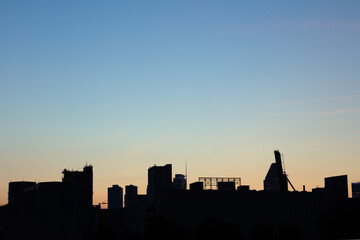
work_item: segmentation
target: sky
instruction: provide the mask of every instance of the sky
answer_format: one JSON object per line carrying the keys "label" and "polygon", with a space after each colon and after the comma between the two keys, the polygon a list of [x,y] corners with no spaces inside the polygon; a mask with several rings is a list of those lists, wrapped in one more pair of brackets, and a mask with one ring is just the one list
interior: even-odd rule
{"label": "sky", "polygon": [[349,183],[360,181],[360,1],[354,1],[201,1],[44,1],[15,1],[5,0],[0,2],[0,206],[7,203],[8,182],[13,181],[61,181],[62,169],[81,170],[87,163],[94,166],[94,204],[107,201],[107,188],[113,185],[138,185],[140,194],[146,192],[147,170],[150,166],[172,163],[174,173],[185,173],[185,162],[188,169],[188,183],[206,176],[241,177],[242,183],[258,190],[263,189],[263,181],[270,165],[274,160],[273,150],[278,149],[284,156],[286,172],[297,190],[323,187],[325,177],[347,174]]}

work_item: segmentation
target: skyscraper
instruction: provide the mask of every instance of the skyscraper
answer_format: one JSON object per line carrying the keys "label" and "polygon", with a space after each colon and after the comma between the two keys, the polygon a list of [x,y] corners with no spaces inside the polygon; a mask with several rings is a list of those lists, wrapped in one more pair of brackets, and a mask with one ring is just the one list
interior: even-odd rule
{"label": "skyscraper", "polygon": [[150,205],[152,205],[153,204],[155,199],[155,195],[164,191],[169,190],[171,189],[172,183],[172,164],[168,164],[164,166],[154,166],[149,168],[148,171],[148,180],[147,193],[149,200]]}
{"label": "skyscraper", "polygon": [[182,174],[175,174],[175,178],[173,179],[172,188],[175,190],[186,190],[186,179],[184,175]]}
{"label": "skyscraper", "polygon": [[123,206],[123,190],[120,186],[116,185],[112,185],[114,186],[108,188],[108,209],[113,210],[117,209],[121,209]]}
{"label": "skyscraper", "polygon": [[340,175],[342,176],[337,176],[329,177],[325,178],[325,192],[330,196],[338,198],[348,198],[348,186],[347,175]]}
{"label": "skyscraper", "polygon": [[126,186],[125,187],[125,208],[130,209],[134,209],[136,206],[136,202],[138,194],[138,190],[137,186],[132,185],[128,185]]}
{"label": "skyscraper", "polygon": [[84,166],[83,171],[71,171],[64,169],[63,172],[63,177],[62,181],[67,190],[71,192],[75,195],[75,199],[73,196],[72,200],[83,207],[92,208],[93,202],[93,168],[90,164],[89,166]]}
{"label": "skyscraper", "polygon": [[274,151],[275,157],[276,162],[271,164],[271,165],[265,178],[264,183],[264,190],[267,191],[284,192],[288,191],[287,178],[282,166],[281,156],[279,151]]}
{"label": "skyscraper", "polygon": [[360,182],[355,182],[357,183],[352,183],[352,198],[360,198]]}
{"label": "skyscraper", "polygon": [[356,182],[358,183],[353,183],[351,184],[352,194],[353,198],[360,198],[360,182]]}
{"label": "skyscraper", "polygon": [[93,198],[93,170],[92,166],[85,166],[83,171],[72,171],[64,170],[62,182],[55,181],[49,182],[13,182],[9,183],[9,202],[8,206],[9,216],[7,228],[8,228],[9,239],[77,239],[89,239],[95,230],[94,221],[94,213],[92,204]]}

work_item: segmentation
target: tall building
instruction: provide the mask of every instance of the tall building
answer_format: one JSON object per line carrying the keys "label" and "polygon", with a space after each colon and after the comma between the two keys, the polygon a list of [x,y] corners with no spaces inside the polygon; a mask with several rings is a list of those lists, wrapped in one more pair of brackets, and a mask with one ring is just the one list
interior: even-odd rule
{"label": "tall building", "polygon": [[278,151],[274,151],[275,157],[276,162],[271,164],[271,165],[265,178],[264,183],[264,189],[265,191],[284,192],[288,191],[287,177],[283,170],[280,152]]}
{"label": "tall building", "polygon": [[347,175],[340,175],[342,176],[337,176],[329,177],[325,178],[325,192],[330,196],[338,198],[348,198],[348,186]]}
{"label": "tall building", "polygon": [[360,198],[360,182],[355,182],[357,183],[352,183],[352,198]]}
{"label": "tall building", "polygon": [[164,191],[170,190],[172,186],[172,164],[168,164],[164,166],[154,166],[149,168],[148,171],[148,180],[147,193],[149,200],[150,205],[154,204],[156,194],[160,193]]}
{"label": "tall building", "polygon": [[128,185],[126,186],[125,187],[125,208],[130,209],[132,209],[136,207],[136,202],[138,194],[138,190],[137,186],[132,185]]}
{"label": "tall building", "polygon": [[91,208],[93,204],[93,167],[88,165],[83,168],[83,171],[71,171],[64,169],[63,172],[63,176],[62,181],[66,189],[74,194],[76,196],[72,200],[79,204],[83,205],[88,208]]}
{"label": "tall building", "polygon": [[8,208],[9,218],[7,223],[9,239],[55,239],[84,240],[89,239],[94,231],[94,215],[92,203],[93,195],[93,177],[92,166],[85,166],[83,171],[72,171],[64,170],[62,182],[42,182],[38,183],[30,182],[13,182],[9,183],[9,201]]}
{"label": "tall building", "polygon": [[120,186],[116,185],[112,185],[114,186],[108,188],[108,209],[112,210],[121,209],[123,206],[123,190]]}
{"label": "tall building", "polygon": [[177,190],[186,190],[186,179],[184,175],[182,174],[175,174],[175,178],[173,179],[172,188],[172,189]]}
{"label": "tall building", "polygon": [[[93,225],[93,168],[91,165],[86,165],[83,169],[83,171],[71,171],[64,169],[63,174],[62,183],[65,190],[65,198],[64,200],[68,205],[69,218],[66,223],[68,229],[72,232],[71,237],[79,239],[87,239],[91,234],[94,230]],[[70,239],[70,236],[66,236],[66,238]]]}

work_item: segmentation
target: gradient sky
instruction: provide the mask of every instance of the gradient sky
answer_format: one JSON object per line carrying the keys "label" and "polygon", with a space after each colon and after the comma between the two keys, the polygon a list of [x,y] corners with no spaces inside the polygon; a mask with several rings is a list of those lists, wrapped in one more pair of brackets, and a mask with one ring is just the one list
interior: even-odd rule
{"label": "gradient sky", "polygon": [[139,185],[139,193],[146,193],[147,169],[153,165],[173,164],[173,173],[184,173],[185,161],[188,165],[189,183],[201,176],[230,176],[242,178],[242,183],[259,190],[263,188],[263,180],[270,165],[274,161],[273,150],[278,149],[284,154],[285,166],[293,185],[300,190],[304,184],[308,190],[324,184],[324,177],[347,174],[350,183],[360,180],[360,1],[186,1],[20,1],[2,0],[0,4],[0,205],[7,203],[8,181],[61,181],[63,168],[81,170],[86,163],[94,165],[94,203],[106,201],[107,187],[117,183],[123,187],[129,184]]}

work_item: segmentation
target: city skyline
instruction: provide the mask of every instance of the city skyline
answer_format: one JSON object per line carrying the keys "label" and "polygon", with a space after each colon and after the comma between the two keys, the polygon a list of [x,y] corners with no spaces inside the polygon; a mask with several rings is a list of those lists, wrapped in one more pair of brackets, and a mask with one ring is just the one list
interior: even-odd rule
{"label": "city skyline", "polygon": [[172,164],[148,167],[148,178],[146,194],[138,194],[137,186],[125,185],[125,195],[122,187],[115,185],[108,189],[108,209],[101,208],[106,202],[93,205],[93,167],[87,164],[82,171],[63,170],[62,182],[9,182],[9,204],[0,207],[0,237],[7,239],[37,239],[41,237],[47,239],[124,239],[166,239],[202,239],[210,235],[230,239],[262,239],[266,236],[278,239],[322,239],[355,238],[359,236],[359,199],[357,185],[353,193],[354,199],[348,198],[348,175],[342,175],[323,178],[326,186],[316,188],[311,191],[288,191],[288,185],[293,187],[284,170],[281,152],[274,150],[275,161],[271,165],[264,181],[264,190],[260,191],[250,190],[249,185],[241,185],[241,178],[225,178],[221,177],[199,178],[199,181],[189,184],[189,189],[186,189],[185,175],[177,174],[172,179]]}
{"label": "city skyline", "polygon": [[[255,188],[245,183],[244,185],[241,181],[241,177],[237,178],[233,176],[225,176],[215,175],[211,177],[209,176],[206,177],[202,176],[193,177],[193,182],[188,182],[184,189],[190,189],[190,184],[199,182],[206,182],[205,178],[209,178],[230,179],[228,180],[220,180],[223,181],[234,181],[234,187],[242,186],[247,187],[251,187],[248,189],[259,191],[267,191],[264,186],[265,186],[265,183],[260,183],[264,185],[263,187]],[[321,188],[325,187],[325,181],[320,185],[319,184],[313,185],[308,186],[304,185],[297,184],[299,188],[295,189],[288,189],[286,186],[286,191],[291,191],[302,192],[300,191],[312,192],[316,188]],[[126,183],[120,186],[116,184],[111,185],[107,189],[107,199],[100,201],[94,200],[92,205],[99,205],[99,207],[103,204],[108,204],[109,196],[109,189],[116,187],[124,188],[127,186],[133,186],[133,183]],[[171,173],[172,164],[166,163],[165,167],[170,167],[170,176],[168,177],[169,181],[175,180],[175,177],[180,173]],[[360,182],[348,182],[347,186],[349,190],[348,193],[348,197],[352,199],[352,192],[353,184],[357,184]],[[148,182],[139,185],[145,185],[145,191],[138,192],[141,194],[147,194],[148,190]],[[182,176],[184,176],[187,182],[187,168],[185,164],[186,169]],[[28,181],[23,179],[22,181],[10,181],[8,185],[9,187],[11,182],[26,182]],[[148,168],[158,167],[163,168],[164,166],[160,166],[156,164],[153,165]],[[50,182],[60,182],[60,179],[51,179]],[[36,180],[32,183],[42,183],[46,184],[46,181],[36,181]],[[271,163],[268,171],[271,171],[273,166],[276,163]],[[284,171],[284,176],[288,177],[285,167],[282,167]],[[71,171],[80,172],[80,168],[76,169],[71,169]],[[88,165],[87,162],[84,168],[88,167],[92,168],[92,164]],[[293,188],[292,183],[288,179],[289,183],[285,183]],[[207,186],[206,188],[204,184],[204,190],[209,189],[214,189],[211,187]],[[65,168],[62,173],[70,171]],[[266,178],[264,175],[264,182],[269,174],[267,173]],[[329,178],[338,176],[333,176],[325,176]],[[118,196],[125,196],[124,193]],[[237,186],[235,181],[239,181]],[[282,153],[280,158],[283,158],[283,154]],[[284,163],[283,159],[281,159],[281,162]],[[275,152],[279,152],[277,149]],[[347,173],[345,176],[347,177]]]}
{"label": "city skyline", "polygon": [[202,176],[241,177],[242,183],[258,190],[262,189],[263,180],[273,159],[272,151],[278,149],[284,154],[285,168],[293,185],[298,190],[324,186],[324,177],[348,174],[349,184],[360,181],[360,33],[359,1],[294,2],[278,1],[268,3],[199,1],[165,2],[113,2],[99,3],[91,0],[84,3],[67,1],[53,2],[1,1],[0,6],[0,112],[0,205],[7,204],[7,190],[9,181],[36,181],[43,182],[62,179],[58,169],[78,169],[87,163],[94,165],[94,205],[107,199],[107,188],[116,184],[122,187],[131,184],[139,186],[139,193],[146,193],[146,171],[150,166],[172,164],[174,174],[185,172],[185,161],[188,166],[189,183]]}

